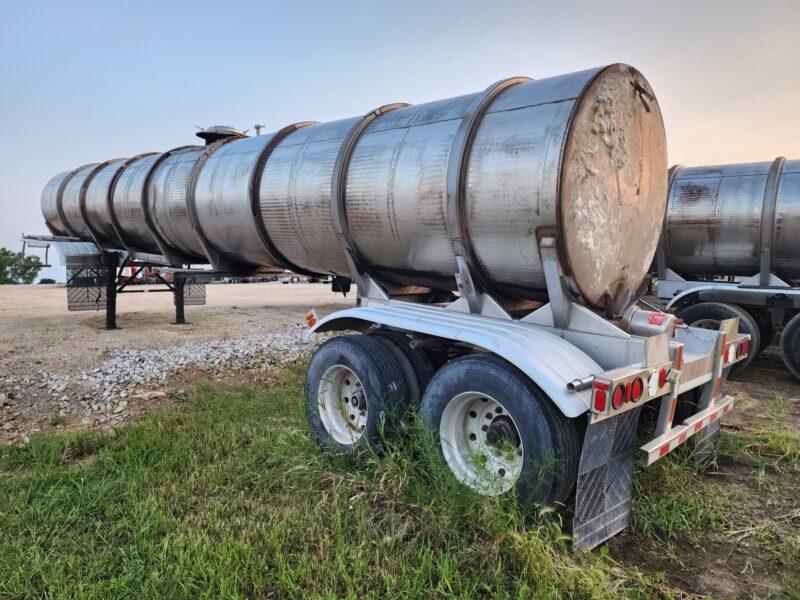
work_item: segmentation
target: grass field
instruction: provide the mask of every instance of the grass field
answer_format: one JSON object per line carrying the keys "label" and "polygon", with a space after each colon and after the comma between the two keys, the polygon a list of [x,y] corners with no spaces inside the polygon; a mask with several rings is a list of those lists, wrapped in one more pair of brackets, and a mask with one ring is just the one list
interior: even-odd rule
{"label": "grass field", "polygon": [[[321,455],[306,426],[301,393],[304,365],[298,364],[280,370],[269,390],[253,390],[244,385],[198,385],[195,391],[111,437],[98,434],[36,437],[25,447],[8,447],[0,455],[0,597],[161,598],[273,597],[278,598],[413,598],[446,597],[550,598],[685,597],[703,590],[680,590],[681,585],[644,562],[624,558],[629,548],[623,540],[589,554],[575,554],[568,544],[568,518],[476,496],[456,484],[418,435],[389,444],[385,451],[355,461]],[[736,498],[698,473],[688,456],[663,461],[638,475],[634,528],[622,538],[673,550],[677,540],[702,541],[704,535],[725,535],[736,530],[738,520],[725,508]],[[796,433],[770,426],[765,432],[726,436],[725,455],[760,466],[765,483],[773,470],[793,474],[800,450]],[[787,531],[768,530],[743,533],[780,564],[778,594],[793,594],[800,542]]]}

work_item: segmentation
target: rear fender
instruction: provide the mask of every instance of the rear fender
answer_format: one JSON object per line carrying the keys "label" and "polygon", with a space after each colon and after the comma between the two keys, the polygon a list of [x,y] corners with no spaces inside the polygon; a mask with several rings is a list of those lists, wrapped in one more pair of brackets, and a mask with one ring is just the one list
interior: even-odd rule
{"label": "rear fender", "polygon": [[433,306],[390,301],[381,306],[349,308],[332,314],[318,321],[311,329],[308,335],[318,332],[350,330],[364,331],[374,324],[471,344],[502,357],[526,374],[555,404],[566,417],[573,418],[589,411],[591,390],[569,391],[566,384],[589,377],[604,371],[596,362],[574,345],[541,327],[514,321],[456,312]]}

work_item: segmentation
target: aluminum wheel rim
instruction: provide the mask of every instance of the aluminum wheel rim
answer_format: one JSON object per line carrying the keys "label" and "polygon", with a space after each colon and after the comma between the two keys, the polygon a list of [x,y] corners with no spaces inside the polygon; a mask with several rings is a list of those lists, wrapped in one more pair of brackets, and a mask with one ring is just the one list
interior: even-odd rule
{"label": "aluminum wheel rim", "polygon": [[366,428],[368,413],[366,395],[359,379],[351,369],[343,365],[333,365],[324,372],[318,387],[318,401],[320,418],[325,429],[332,438],[339,444],[347,446],[356,444],[362,436]]}
{"label": "aluminum wheel rim", "polygon": [[449,468],[459,481],[482,495],[499,495],[512,489],[521,474],[524,458],[524,450],[519,431],[511,416],[503,405],[489,396],[476,392],[465,392],[452,398],[443,412],[439,430],[442,451]]}

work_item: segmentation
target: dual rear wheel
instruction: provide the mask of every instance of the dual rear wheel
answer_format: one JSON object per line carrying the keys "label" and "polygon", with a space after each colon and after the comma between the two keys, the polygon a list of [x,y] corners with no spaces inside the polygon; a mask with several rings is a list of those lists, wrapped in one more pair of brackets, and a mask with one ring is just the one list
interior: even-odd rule
{"label": "dual rear wheel", "polygon": [[688,326],[717,330],[724,319],[739,318],[739,333],[749,334],[751,338],[750,347],[747,357],[730,367],[729,377],[735,378],[751,363],[761,346],[761,339],[760,330],[757,322],[749,313],[734,305],[714,302],[703,302],[691,305],[680,310],[676,313]]}
{"label": "dual rear wheel", "polygon": [[443,461],[458,480],[478,493],[494,496],[514,491],[520,499],[555,505],[566,502],[575,483],[580,452],[580,437],[575,422],[564,417],[547,397],[521,372],[503,359],[491,354],[470,354],[450,361],[436,373],[422,350],[411,346],[409,338],[401,333],[381,331],[374,335],[341,336],[325,342],[311,358],[305,388],[307,416],[312,430],[324,448],[335,453],[353,454],[369,446],[377,445],[387,436],[402,430],[409,410],[419,409],[424,424],[434,432]]}
{"label": "dual rear wheel", "polygon": [[[764,351],[774,340],[776,333],[771,321],[768,309],[744,309],[735,305],[713,302],[702,302],[682,308],[676,314],[691,326],[718,329],[720,322],[726,318],[739,317],[739,332],[750,334],[751,342],[748,357],[731,367],[730,376],[735,378],[751,363],[754,357]],[[780,351],[785,365],[795,377],[800,378],[800,314],[796,314],[783,328],[780,339]]]}

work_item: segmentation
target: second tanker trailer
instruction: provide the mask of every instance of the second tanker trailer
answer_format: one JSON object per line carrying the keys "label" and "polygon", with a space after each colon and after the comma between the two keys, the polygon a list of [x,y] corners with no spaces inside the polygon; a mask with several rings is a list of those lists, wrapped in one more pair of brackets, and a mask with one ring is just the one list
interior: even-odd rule
{"label": "second tanker trailer", "polygon": [[753,344],[748,356],[733,372],[743,369],[756,354],[766,349],[781,331],[780,348],[786,367],[800,379],[800,160],[778,159],[768,162],[692,167],[675,166],[671,169],[667,211],[662,245],[658,253],[658,296],[670,300],[668,307],[691,325],[716,327],[722,318],[739,317],[741,330],[753,336]]}
{"label": "second tanker trailer", "polygon": [[358,287],[359,305],[318,319],[309,312],[310,331],[357,330],[363,335],[343,335],[324,342],[311,358],[304,387],[309,425],[323,447],[332,452],[354,454],[399,430],[408,409],[420,409],[453,476],[479,494],[516,494],[524,500],[559,506],[575,495],[577,545],[589,549],[628,526],[636,436],[642,407],[655,405],[656,434],[640,451],[648,465],[687,442],[706,453],[719,435],[719,420],[734,404],[721,388],[729,368],[744,357],[749,336],[737,334],[737,319],[723,320],[715,331],[680,325],[673,315],[637,308],[661,230],[667,185],[665,133],[658,103],[645,77],[628,65],[615,65],[536,81],[519,77],[500,81],[481,92],[415,106],[389,104],[361,116],[323,124],[300,123],[260,137],[231,136],[204,148],[186,148],[86,167],[60,175],[45,189],[42,208],[51,231],[94,240],[101,246],[162,254],[175,264],[207,261],[220,269],[235,265],[350,276]]}

